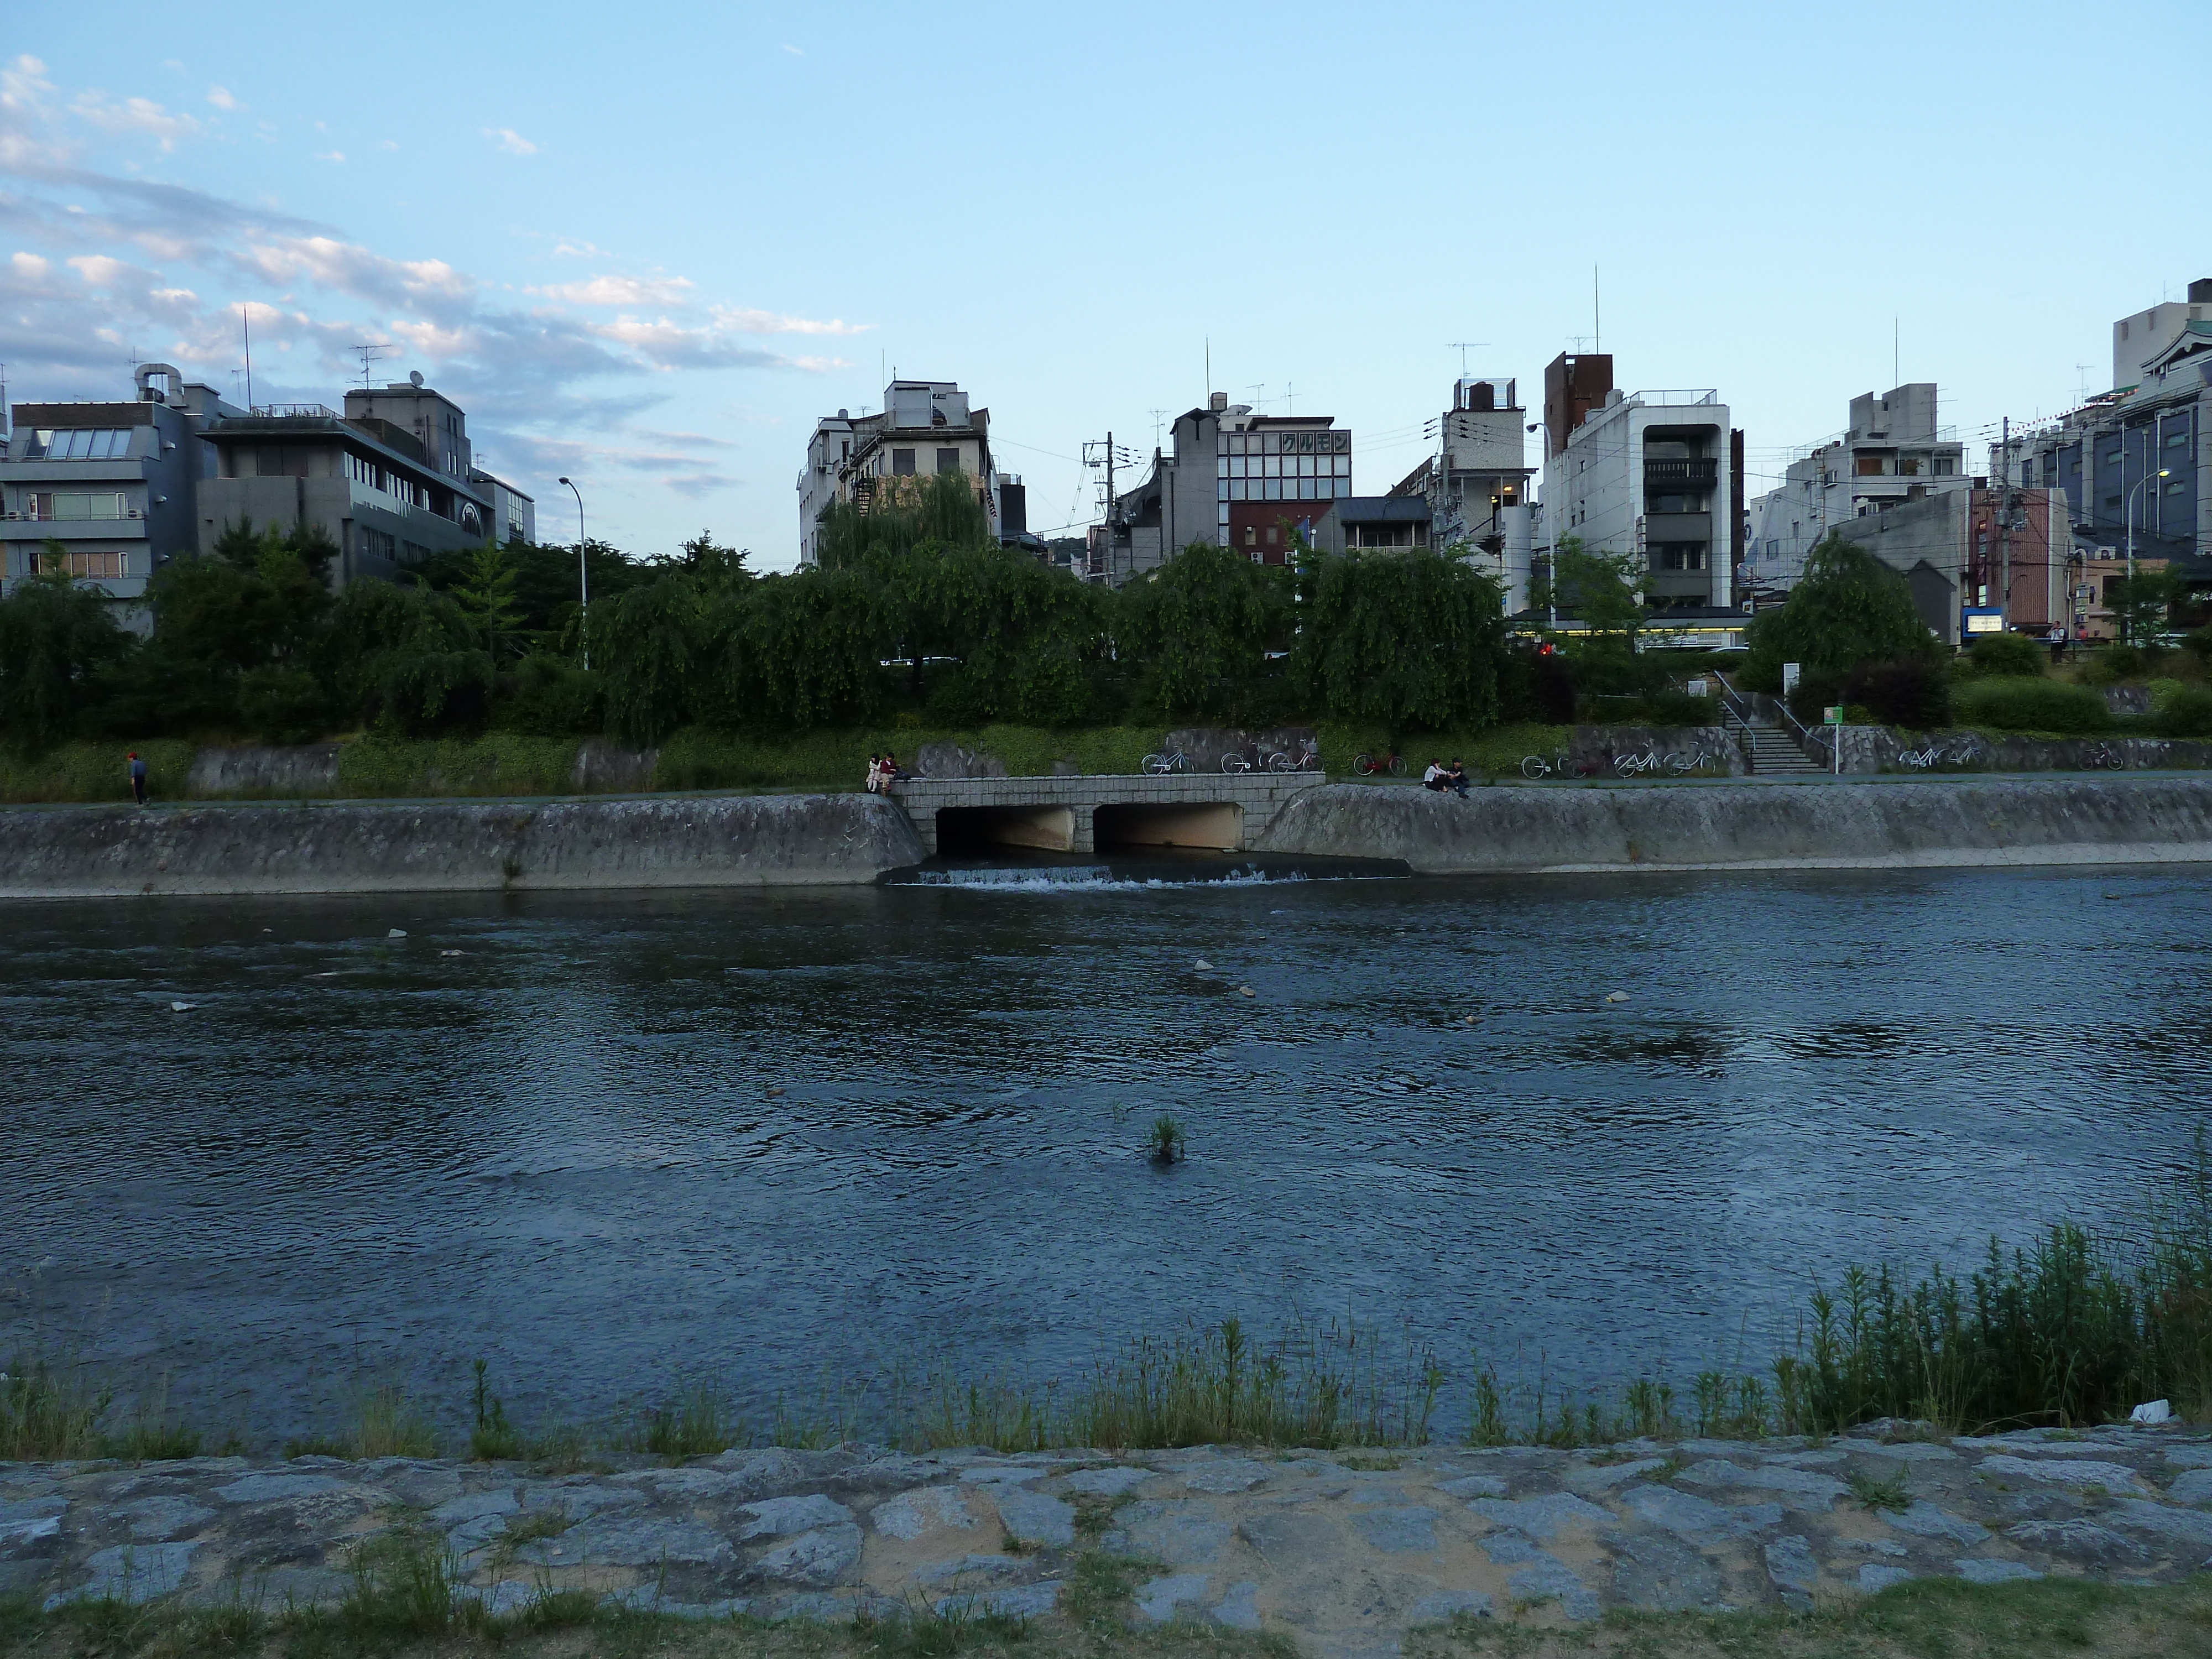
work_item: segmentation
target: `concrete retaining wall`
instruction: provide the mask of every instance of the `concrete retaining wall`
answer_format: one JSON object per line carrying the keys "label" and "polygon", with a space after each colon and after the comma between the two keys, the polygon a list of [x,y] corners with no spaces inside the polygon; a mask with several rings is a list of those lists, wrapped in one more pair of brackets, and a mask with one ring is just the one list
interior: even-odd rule
{"label": "concrete retaining wall", "polygon": [[1474,790],[1466,801],[1417,789],[1332,786],[1305,792],[1285,804],[1255,851],[1404,859],[1419,873],[1669,869],[2021,866],[2123,861],[2212,861],[2212,778],[2142,777],[2087,780],[1976,779],[1662,787],[1495,787]]}
{"label": "concrete retaining wall", "polygon": [[882,798],[854,794],[538,803],[432,802],[137,809],[129,807],[20,808],[0,812],[0,899],[203,893],[319,893],[868,884],[884,870],[920,861],[925,852],[903,811]]}

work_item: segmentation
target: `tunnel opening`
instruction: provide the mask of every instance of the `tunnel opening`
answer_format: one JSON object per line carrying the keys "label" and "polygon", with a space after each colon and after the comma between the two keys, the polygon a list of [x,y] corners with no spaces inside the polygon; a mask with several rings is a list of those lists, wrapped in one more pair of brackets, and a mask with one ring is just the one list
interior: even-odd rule
{"label": "tunnel opening", "polygon": [[1074,812],[1065,805],[1018,805],[939,809],[937,815],[938,854],[945,857],[970,856],[1010,848],[1063,853],[1074,850]]}
{"label": "tunnel opening", "polygon": [[1176,848],[1234,852],[1242,845],[1242,807],[1231,803],[1102,804],[1094,811],[1094,844],[1102,853],[1110,848]]}

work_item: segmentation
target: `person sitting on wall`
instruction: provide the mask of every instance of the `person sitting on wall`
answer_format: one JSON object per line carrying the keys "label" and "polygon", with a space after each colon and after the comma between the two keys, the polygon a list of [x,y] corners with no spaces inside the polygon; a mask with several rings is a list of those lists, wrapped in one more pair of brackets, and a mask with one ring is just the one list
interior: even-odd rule
{"label": "person sitting on wall", "polygon": [[1442,792],[1449,787],[1447,779],[1448,775],[1439,759],[1432,758],[1423,775],[1422,782],[1424,787],[1433,792]]}
{"label": "person sitting on wall", "polygon": [[1462,799],[1468,798],[1469,781],[1461,757],[1454,757],[1444,778],[1445,786],[1450,788]]}
{"label": "person sitting on wall", "polygon": [[872,793],[880,793],[884,782],[881,757],[872,751],[868,758],[865,786],[866,792]]}
{"label": "person sitting on wall", "polygon": [[894,752],[886,751],[882,761],[884,792],[888,793],[890,785],[898,781],[908,781],[912,775],[900,767]]}

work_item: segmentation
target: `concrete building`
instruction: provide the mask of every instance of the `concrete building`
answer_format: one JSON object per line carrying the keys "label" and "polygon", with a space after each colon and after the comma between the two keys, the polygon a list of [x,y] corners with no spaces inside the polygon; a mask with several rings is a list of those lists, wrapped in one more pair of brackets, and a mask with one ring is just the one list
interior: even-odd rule
{"label": "concrete building", "polygon": [[1547,371],[1547,386],[1559,386],[1559,409],[1581,413],[1554,441],[1544,471],[1545,564],[1551,547],[1577,538],[1587,551],[1628,556],[1643,574],[1645,604],[1653,611],[1725,609],[1735,604],[1734,574],[1741,541],[1741,433],[1731,428],[1729,412],[1711,389],[1604,392],[1602,401],[1583,406],[1591,360],[1561,357]]}
{"label": "concrete building", "polygon": [[1802,574],[1806,555],[1833,528],[1932,495],[1968,489],[1963,446],[1954,433],[1939,426],[1936,385],[1912,382],[1877,397],[1870,392],[1851,399],[1847,429],[1802,449],[1787,464],[1783,484],[1754,500],[1742,580],[1761,591],[1786,591]]}
{"label": "concrete building", "polygon": [[1196,541],[1230,546],[1263,563],[1284,563],[1300,533],[1310,541],[1329,505],[1352,495],[1352,433],[1335,427],[1332,416],[1265,416],[1216,392],[1206,407],[1188,410],[1174,421],[1170,447],[1156,451],[1149,476],[1137,488],[1115,495],[1105,524],[1091,541],[1091,575],[1118,585]]}
{"label": "concrete building", "polygon": [[[2115,325],[2116,371],[2125,370],[2132,379],[2045,423],[2013,433],[1990,450],[1991,485],[2058,492],[2070,530],[2074,626],[2078,633],[2088,625],[2100,590],[2087,572],[2095,560],[2124,559],[2131,538],[2138,559],[2160,558],[2176,564],[2192,589],[2212,586],[2212,277],[2189,284],[2189,302],[2157,307]],[[2148,333],[2164,343],[2139,360],[2133,349]]]}
{"label": "concrete building", "polygon": [[855,417],[844,410],[818,421],[809,442],[806,465],[796,482],[800,502],[802,566],[817,562],[819,520],[831,503],[843,501],[866,507],[904,500],[927,478],[954,472],[968,476],[986,510],[994,538],[1002,533],[1002,502],[988,437],[989,410],[970,408],[969,396],[954,382],[895,380],[885,390],[884,410]]}
{"label": "concrete building", "polygon": [[332,577],[337,585],[362,577],[392,578],[435,554],[474,548],[504,532],[487,477],[473,468],[464,415],[458,406],[416,382],[348,393],[343,416],[320,404],[277,405],[232,412],[210,424],[204,437],[217,453],[216,472],[200,484],[197,515],[198,550],[210,554],[224,532],[238,524],[282,530],[300,522],[320,530],[339,550]]}
{"label": "concrete building", "polygon": [[493,537],[507,544],[535,544],[537,540],[534,499],[483,469],[471,466],[468,480],[489,501]]}
{"label": "concrete building", "polygon": [[[196,494],[216,463],[205,435],[212,423],[244,414],[204,384],[186,384],[170,365],[151,362],[137,368],[134,400],[17,404],[12,410],[12,434],[0,448],[0,577],[18,580],[44,564],[94,585],[120,601],[142,601],[149,579],[161,563],[197,547]],[[64,546],[58,559],[41,552],[49,539]]]}
{"label": "concrete building", "polygon": [[1532,468],[1526,464],[1527,412],[1520,404],[1514,379],[1464,377],[1454,384],[1451,407],[1438,418],[1439,448],[1391,490],[1391,496],[1422,498],[1431,507],[1430,544],[1441,548],[1458,548],[1504,582],[1511,611],[1526,605]]}
{"label": "concrete building", "polygon": [[2063,498],[2052,491],[1993,488],[1977,477],[1960,489],[1923,494],[1885,509],[1850,519],[1834,527],[1906,577],[1922,620],[1945,643],[1957,645],[1976,632],[2020,629],[2040,632],[2066,617],[2069,592],[2067,531]]}
{"label": "concrete building", "polygon": [[2152,366],[2187,330],[2191,322],[2212,323],[2212,277],[2190,283],[2184,301],[2165,302],[2114,322],[2112,328],[2112,371],[2111,386],[2122,389],[2137,386],[2149,374]]}

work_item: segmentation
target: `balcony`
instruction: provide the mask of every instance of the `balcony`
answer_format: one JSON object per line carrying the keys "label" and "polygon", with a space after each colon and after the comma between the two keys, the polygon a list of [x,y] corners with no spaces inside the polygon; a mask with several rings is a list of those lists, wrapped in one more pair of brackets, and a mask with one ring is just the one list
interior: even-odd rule
{"label": "balcony", "polygon": [[1718,485],[1718,458],[1698,459],[1648,459],[1644,461],[1644,483],[1647,492],[1676,492],[1689,489],[1711,489]]}
{"label": "balcony", "polygon": [[1656,546],[1662,544],[1709,543],[1711,538],[1712,514],[1705,513],[1682,513],[1679,514],[1650,514],[1644,518],[1644,542],[1647,546]]}

